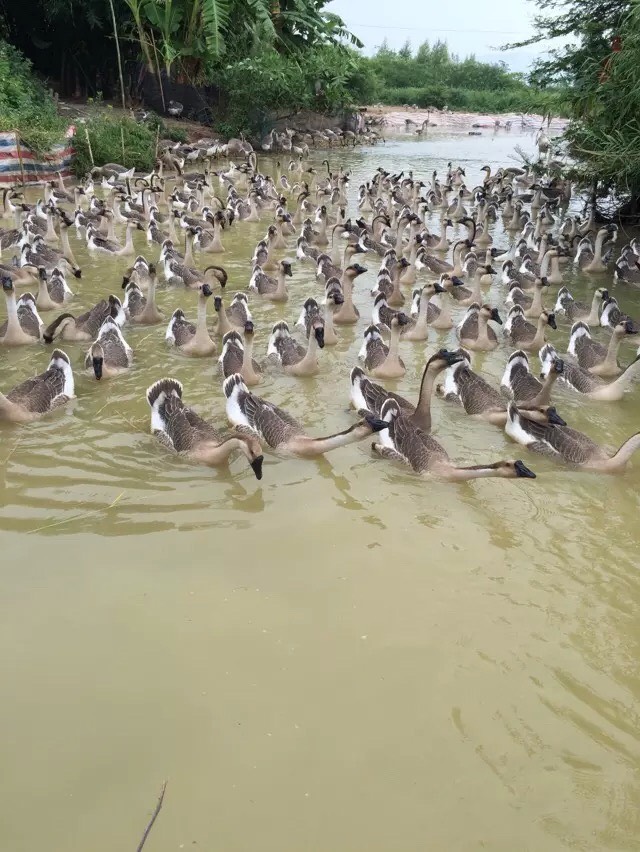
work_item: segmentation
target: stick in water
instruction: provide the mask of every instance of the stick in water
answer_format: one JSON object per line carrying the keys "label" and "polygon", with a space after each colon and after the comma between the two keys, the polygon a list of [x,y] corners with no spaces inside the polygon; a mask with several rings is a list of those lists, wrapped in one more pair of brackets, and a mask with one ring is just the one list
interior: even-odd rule
{"label": "stick in water", "polygon": [[154,811],[145,829],[140,842],[137,848],[136,852],[141,852],[157,817],[161,809],[168,781],[164,781],[159,798]]}

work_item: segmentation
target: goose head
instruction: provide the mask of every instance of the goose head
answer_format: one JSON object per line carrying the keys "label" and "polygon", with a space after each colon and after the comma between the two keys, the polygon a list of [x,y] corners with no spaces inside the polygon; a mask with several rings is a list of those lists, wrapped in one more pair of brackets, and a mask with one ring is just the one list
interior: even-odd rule
{"label": "goose head", "polygon": [[552,329],[556,330],[557,326],[555,317],[555,313],[546,311],[542,311],[540,317],[540,321],[549,325]]}
{"label": "goose head", "polygon": [[262,469],[264,458],[261,445],[258,439],[254,436],[237,433],[236,437],[241,441],[241,450],[246,457],[255,475],[256,479],[261,480],[263,475]]}
{"label": "goose head", "polygon": [[497,308],[493,308],[487,304],[483,304],[480,309],[480,315],[484,317],[488,320],[491,320],[501,325],[503,324],[499,313]]}
{"label": "goose head", "polygon": [[102,346],[99,342],[95,342],[91,346],[89,354],[91,359],[91,364],[96,380],[101,380],[103,374],[104,356],[104,351]]}

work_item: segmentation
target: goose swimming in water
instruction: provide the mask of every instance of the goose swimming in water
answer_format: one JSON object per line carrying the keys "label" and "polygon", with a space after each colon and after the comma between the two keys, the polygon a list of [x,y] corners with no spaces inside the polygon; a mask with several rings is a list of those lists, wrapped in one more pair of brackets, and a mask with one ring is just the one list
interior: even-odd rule
{"label": "goose swimming in water", "polygon": [[49,277],[45,267],[40,267],[39,271],[38,292],[36,298],[36,305],[39,310],[45,311],[59,309],[62,305],[73,297],[73,293],[68,286],[63,273],[56,267]]}
{"label": "goose swimming in water", "polygon": [[125,290],[125,297],[123,308],[130,321],[135,324],[150,325],[158,324],[164,320],[163,314],[158,310],[155,300],[157,281],[155,265],[150,264],[148,275],[149,281],[147,295],[143,295],[141,288],[132,280],[122,286]]}
{"label": "goose swimming in water", "polygon": [[248,296],[244,293],[239,292],[234,294],[231,304],[226,308],[221,297],[214,297],[214,307],[218,317],[218,321],[216,332],[217,336],[223,336],[234,330],[242,330],[246,328],[246,324],[253,321],[251,313],[248,306]]}
{"label": "goose swimming in water", "polygon": [[402,414],[397,402],[391,398],[383,403],[382,414],[383,420],[389,424],[388,430],[381,433],[380,441],[372,444],[372,451],[383,458],[395,461],[408,466],[416,473],[435,476],[450,481],[464,481],[481,478],[535,478],[535,474],[520,460],[510,461],[502,461],[480,465],[462,467],[454,465],[443,446],[430,435],[415,427],[408,417]]}
{"label": "goose swimming in water", "polygon": [[597,288],[594,293],[591,305],[575,300],[566,287],[562,287],[559,291],[556,303],[553,312],[565,314],[570,321],[574,322],[582,320],[590,325],[598,325],[600,320],[600,311],[603,301],[608,300],[609,296],[608,291],[604,288]]}
{"label": "goose swimming in water", "polygon": [[189,322],[181,309],[174,311],[167,328],[165,338],[170,345],[174,346],[183,354],[196,357],[202,357],[215,353],[215,344],[209,334],[206,323],[207,305],[208,298],[212,295],[212,291],[208,284],[203,284],[200,288],[198,299],[197,320],[196,324]]}
{"label": "goose swimming in water", "polygon": [[520,411],[514,403],[510,403],[508,409],[508,417],[505,427],[506,433],[515,441],[533,451],[580,468],[607,473],[618,473],[623,471],[634,452],[640,449],[640,432],[633,435],[612,455],[585,434],[559,423],[542,424],[530,420],[527,412]]}
{"label": "goose swimming in water", "polygon": [[525,318],[523,309],[518,305],[514,305],[509,312],[504,327],[504,332],[509,338],[512,343],[521,349],[536,351],[545,344],[545,328],[548,324],[552,329],[556,329],[555,314],[542,310],[536,325],[528,322]]}
{"label": "goose swimming in water", "polygon": [[227,463],[232,453],[239,452],[246,457],[257,479],[262,479],[263,454],[259,439],[250,435],[234,433],[224,435],[217,431],[209,421],[203,419],[192,409],[184,405],[182,398],[183,388],[181,383],[171,378],[164,378],[154,383],[147,391],[147,400],[151,408],[151,431],[166,448],[183,455],[191,460],[210,466],[217,466]]}
{"label": "goose swimming in water", "polygon": [[378,378],[400,378],[406,373],[406,366],[398,354],[399,344],[402,327],[410,321],[404,313],[396,313],[390,321],[391,331],[389,346],[384,343],[377,326],[371,325],[364,331],[364,341],[359,353],[359,358],[364,361],[365,367],[370,374]]}
{"label": "goose swimming in water", "polygon": [[497,309],[485,304],[481,306],[477,303],[470,306],[457,329],[458,336],[463,347],[473,350],[491,350],[497,348],[498,340],[495,332],[488,324],[489,320],[502,325],[502,320]]}
{"label": "goose swimming in water", "polygon": [[311,319],[308,334],[308,347],[301,346],[291,335],[288,324],[283,321],[276,323],[273,327],[268,346],[267,354],[274,357],[286,373],[297,376],[313,376],[319,371],[318,356],[318,348],[324,348],[324,320],[318,315]]}
{"label": "goose swimming in water", "polygon": [[118,376],[130,368],[133,358],[133,350],[125,340],[117,323],[109,316],[103,323],[96,339],[92,344],[85,358],[85,369],[92,372],[97,380]]}
{"label": "goose swimming in water", "polygon": [[628,319],[614,326],[608,346],[602,344],[591,337],[589,326],[581,321],[574,324],[571,329],[571,333],[567,351],[576,358],[580,367],[595,375],[603,377],[616,377],[623,371],[617,359],[618,352],[623,339],[627,336],[634,333],[633,325]]}
{"label": "goose swimming in water", "polygon": [[286,286],[286,277],[292,277],[292,267],[290,261],[281,261],[277,280],[265,274],[260,266],[255,267],[249,283],[249,289],[257,293],[265,299],[272,301],[286,301],[288,298],[288,292]]}
{"label": "goose swimming in water", "polygon": [[604,300],[600,317],[600,326],[614,328],[621,323],[628,323],[631,329],[630,334],[636,334],[640,333],[640,325],[628,315],[620,311],[617,300],[610,296]]}
{"label": "goose swimming in water", "polygon": [[11,278],[4,276],[1,281],[7,308],[7,320],[0,325],[0,344],[7,346],[17,346],[38,342],[44,325],[37,311],[35,299],[31,293],[25,293],[16,301],[14,285]]}
{"label": "goose swimming in water", "polygon": [[548,402],[553,384],[562,374],[564,369],[564,362],[560,359],[556,359],[546,378],[544,383],[531,373],[529,366],[529,358],[523,350],[518,350],[510,355],[501,382],[501,391],[507,396],[513,399],[520,404],[534,400]]}
{"label": "goose swimming in water", "polygon": [[46,371],[19,384],[5,395],[0,393],[0,419],[16,423],[25,423],[34,421],[56,408],[65,404],[74,397],[74,379],[69,357],[61,350],[57,349],[53,352]]}
{"label": "goose swimming in water", "polygon": [[396,401],[403,415],[407,416],[414,426],[428,433],[431,429],[431,400],[435,379],[443,370],[454,365],[463,359],[462,353],[441,349],[428,359],[423,372],[417,403],[414,405],[400,395],[390,391],[369,379],[360,367],[353,368],[350,375],[352,406],[359,411],[366,410],[377,416],[381,416],[382,406],[385,401],[390,398]]}
{"label": "goose swimming in water", "polygon": [[[626,368],[618,378],[611,382],[606,382],[575,364],[565,361],[561,380],[575,390],[591,399],[610,402],[622,399],[624,395],[632,386],[634,382],[640,375],[640,359],[638,355],[635,360]],[[546,377],[559,357],[557,352],[553,346],[547,344],[540,350],[539,357],[542,367],[542,375]]]}
{"label": "goose swimming in water", "polygon": [[123,325],[126,318],[120,301],[115,295],[110,295],[107,300],[102,300],[83,314],[76,316],[70,313],[64,313],[57,317],[43,332],[42,337],[45,343],[51,343],[55,338],[59,337],[64,340],[75,341],[90,341],[95,338],[103,322],[109,317],[113,318],[119,326]]}
{"label": "goose swimming in water", "polygon": [[314,438],[306,435],[303,426],[284,410],[251,393],[244,383],[241,376],[235,374],[225,380],[223,388],[227,401],[226,409],[228,420],[238,428],[258,436],[262,443],[283,454],[306,458],[314,458],[336,448],[364,440],[372,434],[387,428],[387,424],[370,415],[364,417],[344,431],[320,438]]}
{"label": "goose swimming in water", "polygon": [[262,367],[252,358],[254,334],[253,322],[247,321],[244,328],[244,340],[239,331],[231,330],[222,337],[222,351],[219,359],[225,379],[236,373],[241,375],[246,385],[250,387],[257,385],[262,381]]}

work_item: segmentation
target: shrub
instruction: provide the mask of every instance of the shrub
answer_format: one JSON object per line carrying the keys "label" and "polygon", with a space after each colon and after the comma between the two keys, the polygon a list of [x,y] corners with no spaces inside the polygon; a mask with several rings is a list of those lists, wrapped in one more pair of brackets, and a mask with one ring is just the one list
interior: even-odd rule
{"label": "shrub", "polygon": [[156,133],[147,123],[138,123],[134,119],[124,116],[119,116],[108,110],[97,112],[85,121],[77,124],[74,146],[76,153],[73,165],[75,173],[79,176],[85,176],[92,167],[91,157],[87,140],[88,132],[95,165],[101,165],[108,162],[121,163],[126,166],[149,172],[154,165]]}

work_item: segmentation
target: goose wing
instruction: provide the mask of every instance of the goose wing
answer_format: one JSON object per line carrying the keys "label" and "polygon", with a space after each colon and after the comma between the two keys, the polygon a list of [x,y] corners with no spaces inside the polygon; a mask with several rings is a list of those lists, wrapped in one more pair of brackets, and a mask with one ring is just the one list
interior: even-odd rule
{"label": "goose wing", "polygon": [[605,383],[584,370],[580,367],[565,361],[564,370],[560,380],[565,382],[581,393],[587,394],[601,387]]}
{"label": "goose wing", "polygon": [[510,374],[510,388],[513,399],[517,401],[527,401],[535,397],[542,389],[542,384],[527,368],[523,363],[516,363],[511,367]]}
{"label": "goose wing", "polygon": [[578,363],[582,367],[586,369],[599,364],[606,358],[607,352],[607,347],[585,334],[576,337],[574,343],[574,348]]}
{"label": "goose wing", "polygon": [[283,366],[293,366],[305,357],[307,349],[292,338],[290,335],[276,337],[273,341],[273,345]]}
{"label": "goose wing", "polygon": [[63,370],[53,367],[35,377],[23,382],[7,393],[7,399],[33,413],[43,413],[64,402],[69,398],[65,394],[65,375]]}
{"label": "goose wing", "polygon": [[130,317],[135,318],[144,310],[147,300],[138,287],[127,287],[126,298],[123,307]]}
{"label": "goose wing", "polygon": [[369,370],[373,369],[381,365],[388,355],[389,349],[380,338],[375,338],[368,341],[366,347],[366,353],[364,361],[365,367]]}
{"label": "goose wing", "polygon": [[511,323],[509,331],[509,336],[512,342],[516,343],[530,340],[534,338],[537,330],[535,326],[527,321],[521,314],[517,314],[511,318]]}
{"label": "goose wing", "polygon": [[172,326],[171,325],[174,341],[176,346],[181,346],[189,342],[194,336],[196,332],[196,326],[184,318],[184,316],[173,317]]}
{"label": "goose wing", "polygon": [[358,401],[364,405],[368,411],[380,417],[382,406],[386,399],[392,398],[398,403],[401,414],[410,415],[414,413],[415,407],[407,400],[401,396],[393,392],[387,391],[383,386],[372,381],[364,375],[360,368],[355,368],[352,372],[352,384],[354,381],[353,375],[357,370],[357,381],[360,399]]}
{"label": "goose wing", "polygon": [[[198,427],[197,420],[206,425],[195,413],[186,408],[181,398],[175,395],[170,395],[158,410],[163,422],[164,433],[171,443],[176,452],[185,452],[190,450],[203,439],[202,431]],[[195,425],[190,421],[189,412],[196,421]]]}
{"label": "goose wing", "polygon": [[283,410],[250,393],[245,393],[242,397],[241,405],[248,422],[255,431],[259,433],[270,447],[275,448],[294,437],[304,434],[303,428],[293,417]]}
{"label": "goose wing", "polygon": [[252,279],[252,283],[255,288],[260,294],[271,293],[277,291],[278,282],[262,271],[256,273]]}
{"label": "goose wing", "polygon": [[91,334],[96,335],[105,319],[110,315],[111,309],[109,304],[106,300],[102,300],[89,310],[80,315],[76,319],[76,326]]}
{"label": "goose wing", "polygon": [[108,329],[100,334],[99,341],[103,349],[105,362],[114,367],[120,367],[125,368],[129,366],[129,353],[119,333],[114,329]]}
{"label": "goose wing", "polygon": [[463,364],[457,371],[456,376],[459,394],[466,412],[471,415],[481,414],[489,410],[505,410],[504,400],[498,390],[489,385],[482,377]]}
{"label": "goose wing", "polygon": [[568,463],[578,465],[582,464],[596,456],[603,457],[604,453],[600,447],[586,435],[568,427],[563,427],[550,424],[541,424],[527,419],[526,425],[527,431],[537,439],[536,443],[529,446],[537,451],[547,454],[549,449]]}
{"label": "goose wing", "polygon": [[389,438],[395,448],[407,461],[415,472],[426,472],[434,462],[446,462],[450,459],[444,448],[430,435],[415,427],[406,416],[401,415],[393,420],[389,428]]}
{"label": "goose wing", "polygon": [[226,312],[227,317],[232,324],[240,328],[244,328],[245,323],[251,320],[251,316],[243,300],[233,300]]}
{"label": "goose wing", "polygon": [[243,349],[238,345],[232,341],[226,343],[220,359],[222,366],[223,376],[227,378],[235,373],[240,373],[243,361]]}
{"label": "goose wing", "polygon": [[462,322],[458,328],[458,334],[460,339],[475,340],[478,336],[478,310],[471,310],[473,311],[468,311]]}

